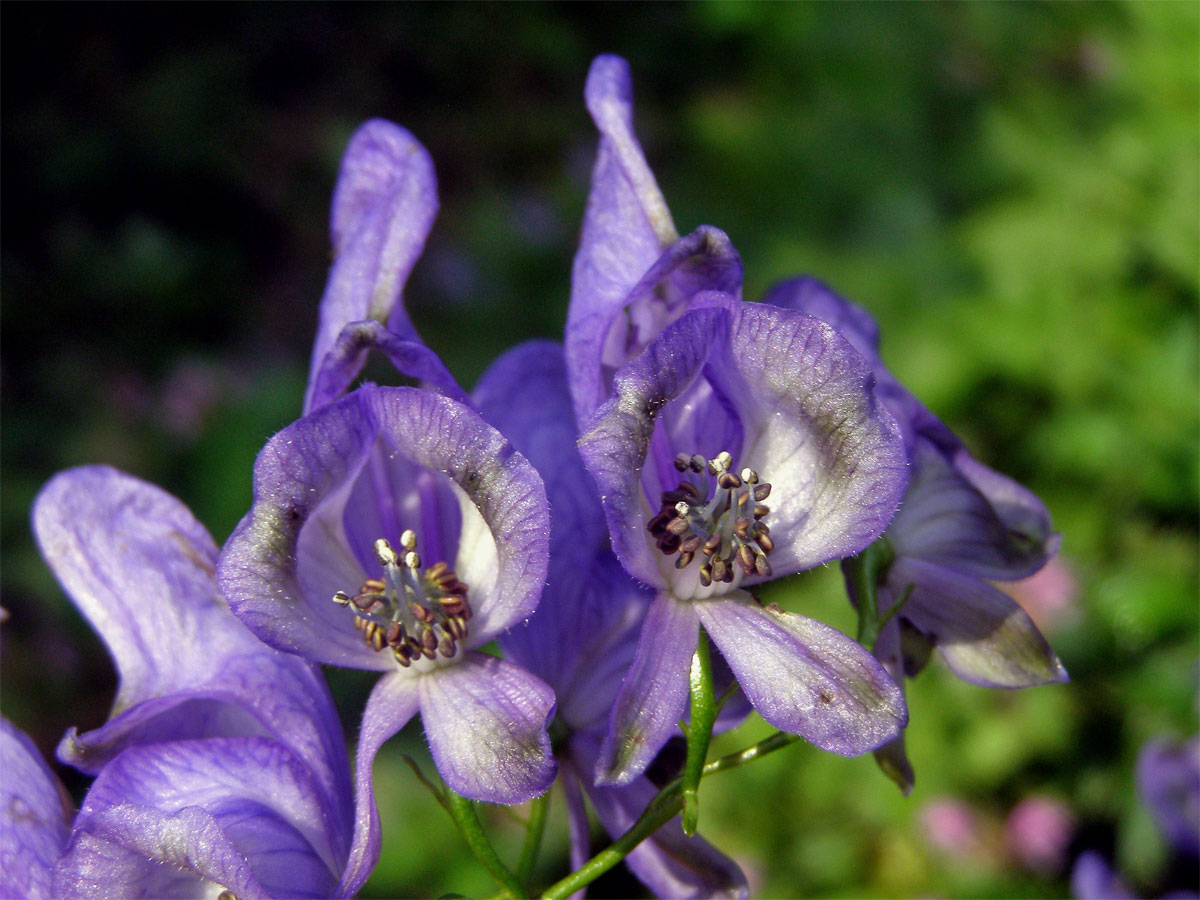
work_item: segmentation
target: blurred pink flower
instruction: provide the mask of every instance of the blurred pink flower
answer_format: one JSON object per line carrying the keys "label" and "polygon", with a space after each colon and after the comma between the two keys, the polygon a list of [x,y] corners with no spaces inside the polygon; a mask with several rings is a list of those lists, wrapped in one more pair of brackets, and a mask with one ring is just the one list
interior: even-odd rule
{"label": "blurred pink flower", "polygon": [[963,801],[955,798],[941,798],[928,802],[920,812],[920,820],[928,844],[934,849],[954,857],[965,858],[977,856],[983,849],[982,833],[975,811]]}
{"label": "blurred pink flower", "polygon": [[996,583],[997,587],[1006,593],[1026,611],[1042,631],[1052,630],[1072,613],[1078,594],[1078,583],[1070,565],[1059,556],[1055,556],[1033,575],[1019,581]]}
{"label": "blurred pink flower", "polygon": [[1009,852],[1014,859],[1031,870],[1042,872],[1059,871],[1064,865],[1068,848],[1074,832],[1074,822],[1070,810],[1060,801],[1044,796],[1033,796],[1021,801],[1009,814],[1006,825],[1006,841]]}

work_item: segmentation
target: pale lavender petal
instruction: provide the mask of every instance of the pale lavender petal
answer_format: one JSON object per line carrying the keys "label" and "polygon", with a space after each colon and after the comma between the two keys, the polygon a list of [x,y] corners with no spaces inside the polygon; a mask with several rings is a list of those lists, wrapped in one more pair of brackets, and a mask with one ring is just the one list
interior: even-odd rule
{"label": "pale lavender petal", "polygon": [[964,680],[987,687],[1015,688],[1068,681],[1066,671],[1030,618],[1012,599],[991,585],[976,578],[920,560],[901,557],[895,561],[888,574],[888,584],[895,595],[902,595],[910,583],[914,589],[901,615],[932,640],[955,673]]}
{"label": "pale lavender petal", "polygon": [[[914,558],[980,578],[1007,580],[1023,578],[1040,569],[1053,551],[1048,516],[1036,497],[1031,500],[1042,513],[1012,527],[998,516],[994,506],[936,446],[919,436],[914,447],[912,477],[902,506],[888,527],[888,539],[897,555]],[[1008,485],[1017,490],[1009,495],[1029,494],[1009,480],[971,461],[974,466],[990,475],[988,484],[1001,489]],[[1034,505],[1021,507],[1032,512]]]}
{"label": "pale lavender petal", "polygon": [[[665,446],[658,455],[666,459],[650,459],[657,418],[667,404],[690,387],[702,370],[715,344],[727,339],[728,315],[723,309],[704,309],[687,313],[655,339],[641,356],[623,368],[615,378],[616,396],[604,404],[586,426],[579,440],[579,450],[600,491],[614,551],[629,572],[652,587],[665,587],[668,581],[660,568],[660,554],[652,547],[645,525],[658,510],[658,492],[654,492],[655,506],[652,510],[642,482],[642,470],[669,467],[676,448]],[[660,491],[675,487],[660,484]]]}
{"label": "pale lavender petal", "polygon": [[556,769],[546,728],[554,709],[554,693],[545,683],[509,662],[474,652],[451,665],[421,675],[418,679],[422,720],[436,766],[449,787],[462,796],[481,801],[510,804],[522,802],[544,792],[553,781]]}
{"label": "pale lavender petal", "polygon": [[642,773],[675,730],[686,709],[688,693],[688,674],[699,636],[698,620],[694,604],[677,600],[665,591],[660,593],[651,606],[643,624],[636,657],[623,682],[612,711],[608,733],[605,738],[596,770],[596,784],[625,785]]}
{"label": "pale lavender petal", "polygon": [[547,573],[550,525],[544,484],[533,466],[471,408],[428,392],[398,388],[376,390],[369,397],[385,445],[423,467],[446,476],[459,503],[463,524],[453,568],[469,587],[473,613],[467,645],[473,647],[482,645],[532,613],[538,604]]}
{"label": "pale lavender petal", "polygon": [[812,619],[758,605],[741,591],[739,599],[714,599],[696,603],[700,620],[729,663],[745,693],[763,718],[781,730],[800,735],[820,748],[844,755],[856,755],[876,748],[897,736],[908,720],[903,694],[880,664],[859,644],[832,628]]}
{"label": "pale lavender petal", "polygon": [[418,339],[400,301],[403,286],[424,245],[437,210],[436,180],[431,159],[422,146],[403,128],[382,120],[372,120],[358,129],[346,152],[333,202],[332,229],[335,257],[320,310],[320,320],[314,345],[305,412],[315,408],[315,388],[328,355],[346,324],[373,318],[403,338]]}
{"label": "pale lavender petal", "polygon": [[318,371],[314,375],[306,410],[316,409],[340,397],[362,370],[367,355],[372,348],[383,352],[402,375],[415,379],[453,399],[465,401],[466,395],[436,353],[416,339],[399,336],[375,320],[349,322],[337,336],[336,340],[329,348]]}
{"label": "pale lavender petal", "polygon": [[[396,666],[389,654],[372,652],[353,625],[353,615],[331,600],[338,590],[356,591],[366,577],[378,577],[378,569],[364,571],[361,540],[351,541],[347,529],[362,520],[415,528],[429,564],[446,560],[468,586],[473,611],[468,646],[484,643],[535,609],[546,574],[549,524],[544,489],[535,469],[470,408],[426,390],[365,386],[343,400],[326,406],[276,435],[261,452],[255,470],[255,503],[222,552],[218,577],[234,611],[266,642],[326,663],[387,670]],[[457,535],[445,527],[453,517]],[[457,510],[451,518],[445,504]]]}
{"label": "pale lavender petal", "polygon": [[[362,668],[390,669],[394,664],[368,649],[347,612],[331,601],[336,590],[356,590],[365,575],[344,541],[338,539],[345,500],[376,443],[378,424],[366,399],[367,391],[362,390],[320,409],[277,433],[261,451],[254,467],[254,504],[223,548],[218,566],[218,583],[238,618],[262,640],[275,647],[324,663]],[[310,536],[302,559],[298,559],[306,527]]]}
{"label": "pale lavender petal", "polygon": [[73,810],[70,798],[31,740],[6,719],[0,719],[0,896],[47,900],[52,896],[52,869],[66,847]]}
{"label": "pale lavender petal", "polygon": [[599,362],[608,325],[614,312],[624,305],[627,294],[678,235],[666,205],[632,130],[632,80],[627,62],[615,56],[600,56],[593,61],[585,89],[586,104],[600,131],[601,137],[579,248],[574,262],[566,341],[569,359],[587,359],[587,365],[579,370],[583,380],[571,386],[580,418],[590,414],[603,398],[599,381]]}
{"label": "pale lavender petal", "polygon": [[835,328],[873,366],[879,364],[879,333],[877,324],[867,311],[842,297],[821,281],[810,276],[801,276],[783,281],[773,286],[764,297],[762,302],[768,304],[814,316]]}
{"label": "pale lavender petal", "polygon": [[302,660],[268,649],[237,621],[217,591],[213,570],[217,550],[205,531],[179,502],[157,488],[111,469],[93,466],[61,473],[46,486],[35,505],[34,524],[44,554],[79,606],[112,649],[121,683],[110,722],[82,736],[71,728],[60,746],[60,759],[92,774],[125,748],[134,744],[206,736],[271,735],[287,745],[312,767],[332,804],[348,822],[347,775],[344,742],[333,704],[321,676]]}
{"label": "pale lavender petal", "polygon": [[329,897],[344,863],[333,837],[338,825],[314,785],[308,768],[280,743],[255,737],[167,743],[129,749],[106,767],[91,788],[77,818],[70,845],[56,872],[55,892],[82,897],[123,897],[141,895],[149,884],[161,887],[159,870],[172,866],[243,896]]}
{"label": "pale lavender petal", "polygon": [[119,712],[144,699],[187,688],[215,677],[230,654],[242,652],[258,644],[228,612],[212,578],[218,550],[205,529],[178,500],[156,487],[108,467],[94,465],[57,474],[40,492],[33,507],[33,526],[42,554],[72,599],[110,649],[121,679],[113,712]]}
{"label": "pale lavender petal", "polygon": [[728,343],[718,344],[705,372],[713,386],[736,407],[746,437],[735,456],[735,465],[752,467],[772,487],[767,518],[776,547],[769,561],[776,577],[857,553],[882,533],[899,504],[907,478],[905,452],[893,417],[874,400],[872,371],[860,355],[827,324],[807,315],[710,295],[730,312],[731,330]]}
{"label": "pale lavender petal", "polygon": [[612,392],[612,379],[617,370],[642,352],[659,333],[688,310],[693,298],[702,291],[718,290],[740,298],[743,270],[741,260],[726,234],[712,226],[701,226],[692,233],[673,242],[631,288],[623,300],[567,327],[568,373],[579,419],[587,418]]}
{"label": "pale lavender petal", "polygon": [[365,709],[357,745],[355,770],[355,821],[351,852],[336,896],[347,897],[356,894],[378,861],[381,848],[381,828],[373,786],[373,763],[381,745],[398,732],[417,713],[419,706],[417,680],[406,672],[398,671],[384,676],[375,684]]}

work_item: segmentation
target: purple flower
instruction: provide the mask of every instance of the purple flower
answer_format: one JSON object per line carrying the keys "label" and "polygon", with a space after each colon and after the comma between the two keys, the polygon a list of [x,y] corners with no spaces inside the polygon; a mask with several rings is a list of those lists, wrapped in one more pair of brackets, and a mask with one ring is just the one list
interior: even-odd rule
{"label": "purple flower", "polygon": [[331,226],[334,260],[321,306],[304,407],[306,413],[341,396],[359,373],[371,348],[382,350],[403,374],[422,380],[456,400],[464,398],[462,390],[437,356],[422,343],[401,301],[404,284],[422,250],[437,211],[436,179],[429,154],[407,130],[378,118],[362,125],[352,138],[344,156],[332,204]]}
{"label": "purple flower", "polygon": [[0,718],[0,865],[0,896],[41,900],[52,896],[53,870],[66,845],[72,817],[71,800],[30,739],[6,719]]}
{"label": "purple flower", "polygon": [[[590,831],[582,796],[586,793],[602,824],[614,838],[628,830],[657,791],[646,777],[638,777],[625,787],[596,787],[594,773],[610,710],[624,674],[633,660],[638,626],[654,594],[630,578],[610,550],[599,499],[575,447],[575,431],[562,348],[546,341],[520,345],[498,359],[483,376],[473,395],[483,417],[509,437],[543,475],[550,503],[552,528],[546,602],[525,622],[499,638],[507,657],[537,674],[554,688],[557,699],[556,726],[564,736],[559,744],[560,773],[568,800],[572,866],[577,867],[587,860]],[[677,819],[666,824],[625,859],[630,868],[659,897],[744,897],[748,893],[745,877],[734,863],[699,837],[686,837]]]}
{"label": "purple flower", "polygon": [[[870,316],[813,278],[795,278],[774,287],[763,303],[816,315],[834,327],[871,363],[878,384],[877,393],[900,425],[912,473],[901,507],[882,538],[891,560],[877,597],[881,613],[907,597],[899,613],[882,629],[874,651],[899,683],[921,669],[935,646],[958,677],[981,686],[1015,688],[1065,681],[1067,673],[1029,616],[1011,598],[989,582],[1021,580],[1038,571],[1057,552],[1058,536],[1051,531],[1047,509],[1029,490],[972,459],[959,440],[884,368],[878,353],[878,332]],[[880,750],[880,761],[907,793],[914,778],[901,739]]]}
{"label": "purple flower", "polygon": [[1172,847],[1181,853],[1193,858],[1200,857],[1200,737],[1194,736],[1185,742],[1177,742],[1162,738],[1148,741],[1140,751],[1137,768],[1137,779],[1140,793]]}
{"label": "purple flower", "polygon": [[574,260],[565,344],[577,421],[584,423],[612,393],[612,377],[617,369],[644,349],[650,340],[686,311],[697,292],[714,289],[739,297],[742,283],[742,262],[725,233],[707,225],[680,239],[666,204],[633,132],[632,81],[627,62],[606,54],[593,60],[585,88],[586,104],[601,134],[579,249]]}
{"label": "purple flower", "polygon": [[436,766],[452,790],[474,799],[507,803],[521,802],[544,791],[555,774],[545,725],[555,705],[551,689],[524,669],[476,650],[534,611],[546,573],[549,525],[544,488],[534,468],[470,408],[427,390],[366,386],[290,425],[266,444],[255,466],[254,504],[226,544],[218,568],[218,580],[237,616],[267,644],[328,664],[384,672],[368,702],[357,749],[357,789],[360,810],[371,808],[370,838],[378,847],[378,822],[372,801],[371,766],[378,747],[419,711]]}
{"label": "purple flower", "polygon": [[344,741],[330,695],[314,666],[263,645],[236,620],[218,592],[214,576],[218,550],[205,530],[178,501],[152,486],[104,466],[61,473],[44,488],[34,506],[34,529],[46,560],[111,650],[121,679],[112,719],[98,730],[80,735],[72,729],[58,748],[61,759],[98,776],[66,840],[68,817],[41,759],[16,730],[6,726],[4,772],[29,771],[21,800],[38,814],[5,824],[20,844],[34,842],[44,851],[22,858],[20,877],[45,887],[52,876],[55,896],[180,896],[209,884],[247,896],[350,895],[361,887],[375,859],[357,846],[351,863],[351,790]]}
{"label": "purple flower", "polygon": [[745,588],[858,552],[880,534],[895,510],[905,479],[903,452],[894,422],[873,403],[870,372],[860,357],[830,327],[810,317],[745,303],[711,292],[693,300],[693,309],[662,332],[614,377],[616,395],[601,407],[580,438],[581,454],[598,483],[616,555],[630,573],[658,592],[642,628],[637,656],[617,700],[600,774],[604,781],[623,784],[643,769],[671,733],[683,711],[687,695],[687,674],[701,623],[717,645],[752,704],[767,721],[831,751],[852,756],[894,738],[907,716],[899,691],[871,656],[849,638],[814,620],[759,605]]}

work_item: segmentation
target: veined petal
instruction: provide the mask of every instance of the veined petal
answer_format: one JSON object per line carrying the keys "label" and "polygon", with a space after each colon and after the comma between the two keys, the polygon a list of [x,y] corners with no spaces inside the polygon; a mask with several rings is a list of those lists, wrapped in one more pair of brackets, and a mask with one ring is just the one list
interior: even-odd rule
{"label": "veined petal", "polygon": [[[330,600],[338,589],[356,588],[364,574],[341,535],[341,515],[345,499],[374,447],[379,427],[362,389],[297,421],[273,437],[259,454],[254,470],[254,503],[222,550],[217,572],[218,582],[238,618],[262,640],[275,647],[324,663],[364,668],[390,669],[392,664],[367,648],[348,615]],[[321,531],[321,539],[312,539],[303,560],[299,559],[302,533],[306,527]],[[306,585],[301,580],[301,566],[306,566]]]}
{"label": "veined petal", "polygon": [[317,335],[314,345],[305,412],[315,409],[315,388],[327,356],[346,324],[372,318],[401,337],[419,340],[400,301],[403,286],[424,245],[437,210],[436,182],[432,162],[424,148],[403,128],[382,120],[371,120],[355,133],[344,157],[333,204],[332,237],[336,256],[322,301]]}
{"label": "veined petal", "polygon": [[596,783],[602,785],[626,785],[642,773],[675,730],[685,711],[688,694],[688,672],[697,646],[699,621],[693,603],[676,600],[666,591],[659,593],[645,618],[635,659],[624,680],[612,710],[608,733],[604,740],[596,770]]}
{"label": "veined petal", "polygon": [[455,569],[470,587],[473,612],[470,627],[469,647],[480,646],[533,612],[537,606],[547,574],[550,524],[544,484],[534,467],[472,409],[439,396],[412,389],[395,388],[374,390],[371,401],[386,443],[397,452],[432,471],[445,474],[458,499],[463,518]]}
{"label": "veined petal", "polygon": [[[937,447],[923,437],[918,437],[914,448],[912,477],[902,506],[888,527],[888,539],[898,556],[914,558],[980,578],[1008,580],[1029,576],[1045,563],[1050,539],[1049,522],[1044,507],[1018,485],[976,463],[963,452],[962,457],[987,474],[989,485],[1014,488],[1010,497],[1028,496],[1033,499],[1019,507],[1030,512],[1023,530],[1008,527],[989,501]],[[1032,515],[1035,508],[1040,508],[1041,516]]]}
{"label": "veined petal", "polygon": [[872,372],[863,358],[832,327],[810,316],[710,295],[712,301],[729,309],[731,324],[729,341],[718,345],[705,373],[718,393],[735,405],[745,436],[736,465],[750,467],[773,486],[767,519],[776,546],[770,562],[776,577],[857,553],[882,533],[898,507],[907,477],[905,454],[896,421],[874,398]]}
{"label": "veined petal", "polygon": [[113,761],[95,781],[78,815],[69,848],[56,872],[55,893],[91,898],[137,896],[163,887],[164,870],[190,871],[194,882],[218,885],[240,896],[330,897],[342,866],[330,838],[336,826],[304,764],[279,743],[257,737],[176,742],[132,748]]}
{"label": "veined petal", "polygon": [[99,729],[80,735],[72,728],[60,747],[61,760],[93,774],[123,749],[134,744],[193,737],[271,735],[292,749],[312,768],[331,803],[348,822],[347,776],[344,741],[332,701],[320,675],[305,662],[264,646],[235,618],[218,592],[213,573],[217,551],[208,535],[180,502],[156,487],[107,467],[90,467],[63,472],[46,486],[34,506],[34,527],[46,558],[81,610],[108,644],[118,668],[120,685],[111,720]]}
{"label": "veined petal", "polygon": [[370,350],[377,349],[384,353],[401,374],[415,379],[453,399],[465,402],[466,395],[437,355],[417,339],[399,336],[374,319],[347,323],[326,353],[319,369],[314,372],[306,410],[316,409],[340,397],[360,373]]}
{"label": "veined petal", "polygon": [[624,670],[632,659],[633,647],[630,636],[651,596],[625,573],[611,553],[598,495],[575,446],[576,435],[561,346],[536,340],[521,345],[501,356],[484,374],[474,393],[478,410],[543,474],[550,503],[551,527],[550,565],[545,598],[531,617],[500,636],[505,656],[552,685],[558,697],[557,716],[575,727],[588,727],[607,714]]}
{"label": "veined petal", "polygon": [[944,658],[959,677],[981,686],[1013,688],[1068,681],[1066,671],[1030,618],[1011,598],[982,580],[920,560],[900,557],[891,567],[887,582],[898,596],[912,583],[912,595],[900,614],[936,643]]}
{"label": "veined petal", "polygon": [[762,717],[781,730],[798,734],[822,749],[848,756],[864,753],[896,737],[907,721],[907,710],[902,693],[879,663],[859,644],[832,628],[810,618],[757,606],[744,592],[739,599],[713,599],[695,603],[701,622],[723,653],[744,692]]}
{"label": "veined petal", "polygon": [[570,320],[567,331],[568,375],[577,404],[576,413],[582,422],[612,393],[612,378],[618,369],[642,352],[651,340],[689,309],[693,297],[704,291],[718,290],[737,298],[741,295],[743,269],[740,257],[724,232],[711,226],[701,226],[692,233],[673,242],[620,300],[604,308],[594,308],[586,319]]}
{"label": "veined petal", "polygon": [[[666,445],[654,460],[649,459],[656,420],[665,406],[688,388],[700,373],[716,344],[728,338],[728,316],[724,309],[705,309],[688,312],[656,338],[641,355],[618,372],[615,381],[616,396],[604,404],[585,427],[578,444],[583,460],[599,488],[615,554],[630,573],[652,587],[663,588],[668,583],[649,541],[645,527],[658,508],[652,510],[643,485],[642,470],[648,468],[652,479],[658,470],[671,465],[675,449]],[[660,491],[675,487],[660,480],[656,485]]]}
{"label": "veined petal", "polygon": [[589,415],[603,399],[599,382],[599,361],[611,317],[625,302],[626,295],[659,257],[663,249],[678,237],[667,206],[633,132],[632,81],[628,64],[621,58],[605,55],[593,61],[585,89],[587,105],[601,136],[579,248],[574,261],[566,340],[569,360],[586,359],[588,364],[578,369],[583,379],[577,382],[573,374],[572,392],[580,420]]}
{"label": "veined petal", "polygon": [[61,472],[42,489],[33,507],[33,526],[42,554],[72,599],[109,648],[121,677],[114,713],[143,700],[182,689],[212,678],[224,664],[227,656],[258,645],[256,641],[229,615],[213,579],[218,550],[205,529],[178,500],[154,486],[102,465]]}
{"label": "veined petal", "polygon": [[[397,540],[391,529],[416,528],[424,544],[435,548],[429,563],[447,561],[469,587],[472,615],[468,646],[480,645],[535,609],[545,577],[549,527],[544,490],[537,472],[470,408],[425,390],[367,386],[286,428],[267,443],[256,464],[254,505],[226,545],[219,567],[219,579],[236,613],[266,642],[326,663],[387,670],[396,665],[389,654],[373,652],[353,625],[354,617],[331,599],[337,591],[354,590],[368,577],[378,578],[378,568],[365,572],[357,525],[364,520],[390,529],[374,536]],[[449,523],[445,502],[457,510],[458,520]],[[411,475],[401,484],[395,480],[406,471]],[[347,532],[355,524],[354,547]]]}
{"label": "veined petal", "polygon": [[52,895],[53,868],[66,847],[72,814],[70,798],[31,740],[7,720],[0,718],[0,868],[0,894],[6,897],[20,897],[32,900],[48,900]]}
{"label": "veined petal", "polygon": [[381,828],[373,787],[373,763],[381,745],[398,732],[419,710],[418,680],[402,672],[393,672],[381,678],[373,688],[364,713],[356,751],[355,778],[355,822],[350,854],[337,897],[355,896],[378,861],[381,847]]}
{"label": "veined petal", "polygon": [[873,317],[865,310],[842,297],[821,281],[811,276],[803,276],[785,280],[773,286],[763,298],[763,303],[811,315],[832,326],[873,366],[880,364],[879,351],[880,344],[878,327]]}
{"label": "veined petal", "polygon": [[554,693],[546,684],[515,665],[485,654],[471,653],[459,662],[422,675],[418,679],[422,720],[435,763],[446,784],[459,795],[482,801],[511,804],[525,801],[545,791],[553,781],[556,769],[546,728],[554,709]]}

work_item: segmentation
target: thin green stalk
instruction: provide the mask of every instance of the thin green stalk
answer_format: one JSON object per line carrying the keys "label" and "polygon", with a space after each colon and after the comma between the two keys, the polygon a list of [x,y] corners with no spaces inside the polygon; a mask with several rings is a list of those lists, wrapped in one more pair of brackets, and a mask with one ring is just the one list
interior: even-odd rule
{"label": "thin green stalk", "polygon": [[446,797],[451,815],[475,857],[504,889],[507,896],[523,900],[528,896],[520,881],[502,862],[485,835],[474,803],[447,788]]}
{"label": "thin green stalk", "polygon": [[893,560],[893,551],[882,538],[869,546],[861,553],[844,561],[845,569],[850,580],[857,603],[859,620],[856,640],[869,650],[873,649],[884,622],[880,621],[877,598],[877,587],[884,577]]}
{"label": "thin green stalk", "polygon": [[521,884],[527,884],[539,853],[545,829],[550,792],[547,791],[531,802],[529,819],[526,825],[526,833],[515,874]]}
{"label": "thin green stalk", "polygon": [[699,806],[697,793],[717,713],[715,702],[710,655],[707,635],[701,627],[697,648],[693,657],[689,678],[690,690],[690,723],[687,735],[687,754],[682,776],[683,832],[689,836],[695,835],[698,824]]}
{"label": "thin green stalk", "polygon": [[[630,829],[608,847],[597,854],[580,868],[545,890],[541,895],[544,900],[562,900],[586,886],[619,863],[639,844],[682,810],[682,778],[676,778],[662,788]],[[702,774],[707,775],[741,766],[799,740],[799,735],[779,732],[741,751],[718,758],[703,767]]]}

